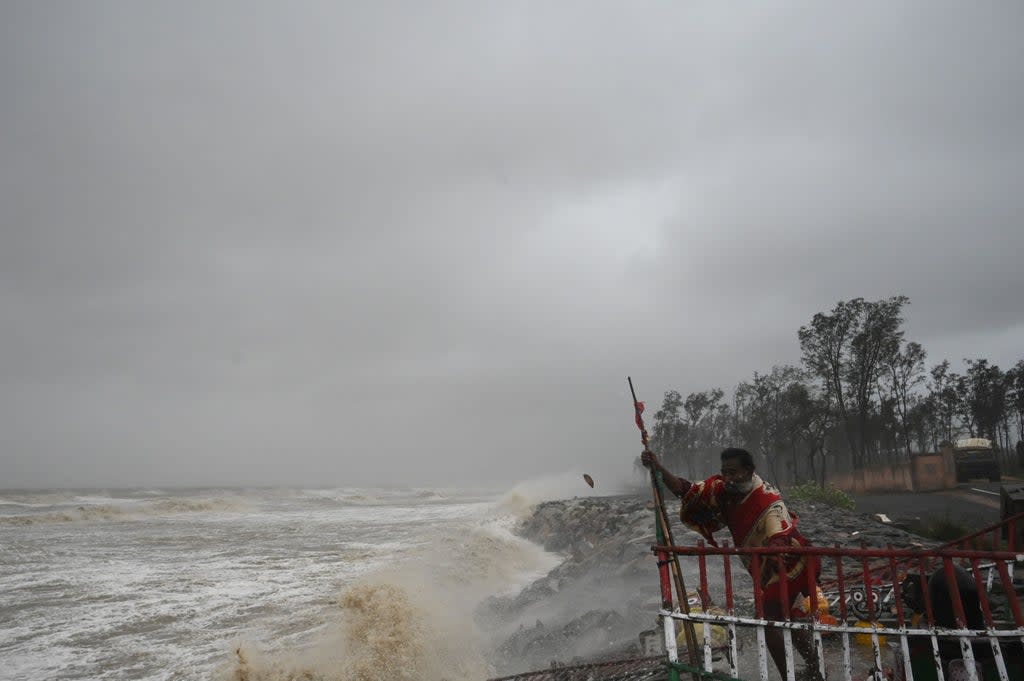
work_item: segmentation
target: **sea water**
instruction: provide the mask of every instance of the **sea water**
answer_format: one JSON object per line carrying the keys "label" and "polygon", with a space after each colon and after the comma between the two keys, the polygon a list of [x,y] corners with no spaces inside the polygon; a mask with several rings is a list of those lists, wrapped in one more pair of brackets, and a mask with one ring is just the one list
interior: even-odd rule
{"label": "sea water", "polygon": [[310,489],[130,489],[0,491],[0,679],[232,679],[244,681],[298,678],[359,680],[384,679],[483,679],[489,674],[484,636],[473,624],[473,608],[487,595],[513,592],[557,564],[558,558],[515,536],[511,529],[527,506],[521,498],[458,490]]}

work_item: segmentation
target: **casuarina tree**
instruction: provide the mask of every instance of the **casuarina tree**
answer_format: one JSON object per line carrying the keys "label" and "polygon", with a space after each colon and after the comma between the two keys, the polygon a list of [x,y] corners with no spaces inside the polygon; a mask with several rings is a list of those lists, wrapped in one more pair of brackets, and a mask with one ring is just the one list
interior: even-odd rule
{"label": "casuarina tree", "polygon": [[899,351],[903,338],[902,309],[910,300],[904,296],[896,296],[878,301],[866,301],[861,298],[838,302],[830,313],[817,313],[808,325],[801,327],[798,333],[805,366],[823,382],[826,392],[833,397],[837,420],[843,425],[851,455],[851,462],[855,468],[863,467],[868,455],[868,440],[876,386],[883,371]]}

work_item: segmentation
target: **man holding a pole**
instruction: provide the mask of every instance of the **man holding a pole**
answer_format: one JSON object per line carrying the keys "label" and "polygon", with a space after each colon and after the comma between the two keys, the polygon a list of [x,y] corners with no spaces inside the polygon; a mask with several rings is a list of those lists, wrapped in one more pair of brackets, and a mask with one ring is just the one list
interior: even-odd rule
{"label": "man holding a pole", "polygon": [[[788,510],[778,490],[756,475],[752,456],[745,449],[729,448],[721,452],[721,473],[701,482],[692,482],[671,473],[649,449],[640,455],[643,465],[661,473],[665,486],[681,500],[680,518],[687,526],[701,534],[713,545],[717,545],[712,534],[727,526],[737,547],[762,547],[781,548],[809,545],[807,541],[797,530],[795,517]],[[791,602],[801,602],[805,596],[812,598],[809,579],[813,582],[817,575],[817,563],[811,556],[788,554],[783,559],[784,575],[779,572],[777,558],[767,555],[743,556],[745,566],[751,573],[760,575],[765,617],[769,620],[780,621],[787,619],[786,609],[793,606],[781,603],[781,594],[786,593]],[[769,626],[765,631],[766,645],[782,676],[786,679],[786,661],[784,637],[781,629]],[[793,633],[793,642],[807,663],[813,679],[819,678],[817,658],[809,632],[796,629]],[[786,590],[781,588],[784,579]]]}

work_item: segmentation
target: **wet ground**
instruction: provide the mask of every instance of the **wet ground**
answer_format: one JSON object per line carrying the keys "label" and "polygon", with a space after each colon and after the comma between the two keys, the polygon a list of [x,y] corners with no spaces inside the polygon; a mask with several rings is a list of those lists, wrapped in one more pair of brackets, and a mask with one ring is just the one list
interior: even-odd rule
{"label": "wet ground", "polygon": [[922,523],[945,521],[975,530],[998,523],[1000,519],[1001,488],[1024,488],[1024,480],[1006,477],[1001,483],[978,480],[962,483],[953,489],[931,492],[854,495],[857,512],[871,515],[883,513],[896,523],[911,526]]}

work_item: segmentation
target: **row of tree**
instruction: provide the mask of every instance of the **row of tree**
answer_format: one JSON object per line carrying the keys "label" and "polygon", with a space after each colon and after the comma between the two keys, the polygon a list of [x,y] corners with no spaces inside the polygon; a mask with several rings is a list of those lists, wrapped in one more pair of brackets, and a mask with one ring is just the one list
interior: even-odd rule
{"label": "row of tree", "polygon": [[800,366],[777,366],[738,385],[729,399],[720,387],[683,396],[676,390],[668,391],[653,423],[653,445],[670,464],[686,471],[691,479],[717,469],[716,453],[724,446],[739,445],[751,451],[779,482],[811,478],[822,482],[828,470],[850,470],[909,457],[914,452],[936,451],[942,442],[966,436],[987,438],[1000,447],[1005,464],[1014,458],[1012,442],[1024,440],[1024,359],[1006,372],[985,359],[965,359],[965,371],[955,372],[947,359],[927,368],[925,348],[904,338],[903,310],[910,300],[902,295],[874,302],[857,298],[839,302],[829,313],[818,313],[797,332],[803,359]]}

